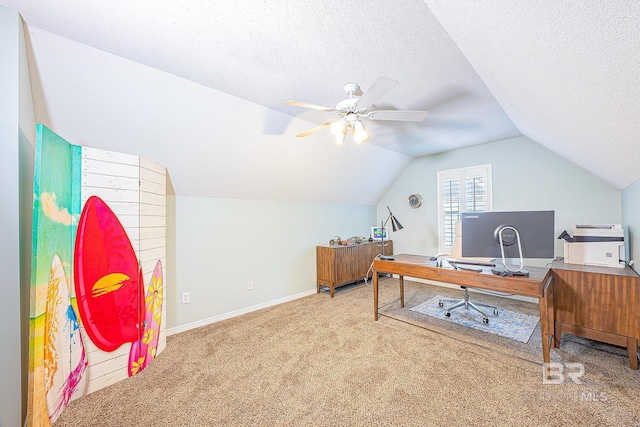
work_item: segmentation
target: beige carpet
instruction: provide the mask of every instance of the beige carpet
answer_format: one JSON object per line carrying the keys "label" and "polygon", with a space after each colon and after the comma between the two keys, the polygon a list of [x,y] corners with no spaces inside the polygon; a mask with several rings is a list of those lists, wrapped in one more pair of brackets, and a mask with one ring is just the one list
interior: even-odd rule
{"label": "beige carpet", "polygon": [[[552,350],[552,361],[584,363],[585,371],[581,384],[567,382],[556,385],[542,384],[540,334],[537,328],[529,343],[524,344],[411,312],[409,308],[436,294],[459,297],[460,291],[410,282],[406,282],[407,306],[401,310],[397,304],[398,286],[395,278],[381,281],[381,304],[386,304],[379,322],[373,322],[372,286],[361,286],[330,298],[325,292],[169,337],[166,350],[143,373],[72,402],[55,426],[485,426],[508,425],[531,426],[640,426],[640,372],[630,370],[624,349],[564,335],[561,348]],[[510,310],[537,314],[537,305],[494,297],[478,296],[484,302],[492,302]]]}

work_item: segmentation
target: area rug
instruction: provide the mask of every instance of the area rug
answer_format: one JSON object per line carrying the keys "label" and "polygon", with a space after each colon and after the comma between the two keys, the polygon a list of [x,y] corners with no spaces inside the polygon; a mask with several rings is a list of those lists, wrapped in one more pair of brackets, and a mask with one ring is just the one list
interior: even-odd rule
{"label": "area rug", "polygon": [[498,316],[494,315],[492,310],[488,309],[485,311],[489,320],[488,324],[483,323],[483,316],[472,309],[459,308],[451,311],[451,317],[445,317],[446,309],[439,307],[439,301],[449,299],[438,295],[410,309],[418,313],[465,326],[471,328],[514,340],[525,343],[528,342],[539,320],[539,317],[511,311],[500,309]]}

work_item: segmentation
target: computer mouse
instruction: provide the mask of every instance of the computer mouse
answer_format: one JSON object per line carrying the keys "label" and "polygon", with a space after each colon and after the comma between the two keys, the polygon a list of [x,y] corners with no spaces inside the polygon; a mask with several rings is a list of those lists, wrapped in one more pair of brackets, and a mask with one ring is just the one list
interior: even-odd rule
{"label": "computer mouse", "polygon": [[430,261],[436,261],[438,258],[434,256],[431,256],[430,259]]}

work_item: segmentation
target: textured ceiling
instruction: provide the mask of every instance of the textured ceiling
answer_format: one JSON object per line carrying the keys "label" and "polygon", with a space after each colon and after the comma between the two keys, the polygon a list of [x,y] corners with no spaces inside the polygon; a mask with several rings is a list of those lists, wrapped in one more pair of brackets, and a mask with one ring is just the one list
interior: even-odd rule
{"label": "textured ceiling", "polygon": [[575,163],[619,188],[625,187],[640,177],[640,0],[564,1],[553,0],[535,1],[494,0],[490,1],[460,0],[453,2],[426,0],[430,8],[521,132],[526,136]]}
{"label": "textured ceiling", "polygon": [[[108,2],[0,0],[23,15],[31,36],[37,117],[73,142],[142,154],[167,165],[178,194],[228,197],[228,192],[242,197],[339,202],[375,203],[412,157],[525,135],[621,189],[640,177],[639,158],[640,64],[639,1],[450,1],[420,0],[371,2],[314,0],[266,2],[252,0],[220,1],[188,0],[166,2],[112,0]],[[336,148],[327,129],[301,140],[294,135],[315,125],[321,118],[306,110],[282,104],[287,98],[332,107],[345,96],[341,86],[354,80],[366,91],[381,74],[401,82],[375,105],[384,108],[429,110],[428,118],[422,123],[367,122],[374,147]],[[291,182],[292,175],[328,171],[336,182],[297,183],[288,195],[264,186]],[[372,182],[347,175],[353,169],[382,161],[388,166]],[[225,157],[225,168],[208,168],[211,156]],[[278,164],[277,170],[251,159],[255,154]]]}

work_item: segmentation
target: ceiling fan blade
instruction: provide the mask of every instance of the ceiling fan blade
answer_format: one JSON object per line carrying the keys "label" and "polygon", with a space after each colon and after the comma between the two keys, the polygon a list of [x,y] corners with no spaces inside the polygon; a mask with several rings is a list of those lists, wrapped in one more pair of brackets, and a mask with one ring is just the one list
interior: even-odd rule
{"label": "ceiling fan blade", "polygon": [[357,104],[359,108],[366,109],[368,108],[396,86],[400,83],[399,82],[388,77],[380,76],[374,83],[371,88],[362,95],[358,100]]}
{"label": "ceiling fan blade", "polygon": [[335,109],[333,108],[325,107],[307,103],[303,102],[300,102],[292,100],[288,100],[284,102],[285,104],[290,105],[306,108],[324,111],[335,111]]}
{"label": "ceiling fan blade", "polygon": [[332,125],[334,123],[332,122],[328,122],[321,125],[296,135],[298,137],[304,137],[323,129]]}
{"label": "ceiling fan blade", "polygon": [[427,117],[428,111],[397,110],[375,110],[377,111],[372,111],[366,114],[366,118],[373,120],[384,120],[407,121],[413,121],[418,122],[422,121]]}

